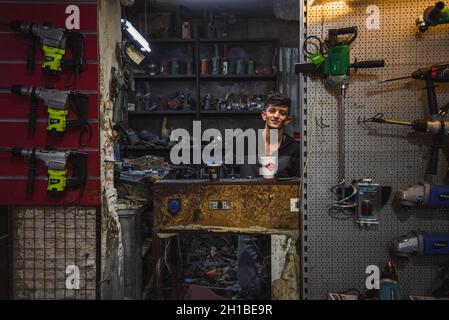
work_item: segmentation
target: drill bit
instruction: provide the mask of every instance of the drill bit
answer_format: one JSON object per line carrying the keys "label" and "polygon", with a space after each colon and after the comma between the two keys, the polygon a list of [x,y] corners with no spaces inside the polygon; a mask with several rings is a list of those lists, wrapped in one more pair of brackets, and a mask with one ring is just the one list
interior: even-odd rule
{"label": "drill bit", "polygon": [[377,123],[385,123],[398,125],[407,126],[412,126],[412,122],[402,121],[392,120],[388,120],[380,118],[374,118],[370,121]]}
{"label": "drill bit", "polygon": [[396,81],[400,80],[407,79],[411,78],[412,76],[408,75],[410,76],[405,76],[394,78],[382,80],[375,80],[371,81],[371,84],[375,85],[382,84],[389,82]]}

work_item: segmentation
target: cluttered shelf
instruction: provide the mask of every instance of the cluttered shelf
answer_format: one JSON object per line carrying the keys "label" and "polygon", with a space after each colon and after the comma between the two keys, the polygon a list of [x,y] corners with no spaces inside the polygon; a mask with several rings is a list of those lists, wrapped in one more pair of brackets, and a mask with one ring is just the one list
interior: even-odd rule
{"label": "cluttered shelf", "polygon": [[209,74],[207,75],[202,75],[201,74],[200,79],[205,80],[211,80],[215,81],[220,80],[264,80],[273,81],[277,79],[277,76],[274,74],[270,74],[248,75],[217,75]]}
{"label": "cluttered shelf", "polygon": [[164,111],[132,111],[128,112],[128,115],[131,116],[154,115],[196,115],[196,112],[194,111],[184,111],[170,110],[166,110]]}
{"label": "cluttered shelf", "polygon": [[134,79],[137,80],[165,80],[194,80],[196,79],[195,75],[186,75],[182,74],[172,75],[173,74],[167,75],[163,75],[159,74],[155,75],[151,75],[138,71],[140,72],[135,72]]}
{"label": "cluttered shelf", "polygon": [[[211,38],[213,39],[205,38],[200,38],[199,41],[201,43],[245,43],[243,44],[250,43],[267,43],[278,42],[280,38],[251,38],[253,39],[243,38],[239,39],[235,38],[231,39],[232,38]],[[150,43],[194,43],[198,40],[196,39],[169,38],[157,39],[150,39]]]}
{"label": "cluttered shelf", "polygon": [[217,114],[224,115],[222,114],[230,115],[234,114],[243,115],[259,115],[261,112],[261,110],[203,110],[199,113],[206,115],[213,115]]}
{"label": "cluttered shelf", "polygon": [[196,41],[196,39],[191,39],[173,38],[165,38],[163,39],[152,39],[151,38],[150,43],[195,43]]}
{"label": "cluttered shelf", "polygon": [[212,39],[204,38],[200,38],[199,42],[202,43],[236,43],[240,44],[255,43],[269,43],[278,42],[280,38],[253,38],[247,39],[249,38],[235,39],[237,38],[232,39],[224,38],[218,39],[216,38]]}
{"label": "cluttered shelf", "polygon": [[[183,111],[169,110],[164,111],[136,111],[128,112],[128,116],[135,116],[156,115],[196,115],[196,111]],[[262,110],[200,110],[200,114],[208,115],[227,114],[231,115],[235,114],[242,115],[259,115]]]}
{"label": "cluttered shelf", "polygon": [[161,151],[167,150],[171,150],[172,147],[170,146],[153,146],[137,145],[131,146],[133,145],[123,145],[122,147],[123,149],[141,151],[152,151],[163,150]]}

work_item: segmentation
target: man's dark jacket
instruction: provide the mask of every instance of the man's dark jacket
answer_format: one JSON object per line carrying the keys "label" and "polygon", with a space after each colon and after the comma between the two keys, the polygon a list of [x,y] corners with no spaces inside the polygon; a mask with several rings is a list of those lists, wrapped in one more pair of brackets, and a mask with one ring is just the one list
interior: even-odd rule
{"label": "man's dark jacket", "polygon": [[[275,177],[280,178],[285,178],[300,177],[300,150],[299,145],[290,135],[284,134],[281,144],[278,150],[278,168]],[[240,166],[240,177],[246,177],[250,176],[255,177],[260,177],[259,172],[260,164],[257,159],[257,164],[253,164],[253,165],[245,163]]]}

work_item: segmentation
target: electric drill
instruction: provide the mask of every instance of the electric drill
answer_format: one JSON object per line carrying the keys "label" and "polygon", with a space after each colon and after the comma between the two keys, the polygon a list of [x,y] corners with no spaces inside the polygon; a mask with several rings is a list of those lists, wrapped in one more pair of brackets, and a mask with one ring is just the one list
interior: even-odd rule
{"label": "electric drill", "polygon": [[438,109],[437,101],[435,91],[435,87],[434,82],[441,83],[449,82],[449,64],[437,64],[431,66],[427,68],[422,68],[415,71],[410,75],[400,77],[377,81],[374,83],[380,84],[400,80],[412,78],[416,80],[425,80],[429,108],[429,112],[431,115],[435,115],[438,113],[443,116],[447,111],[448,105],[439,110]]}
{"label": "electric drill", "polygon": [[[359,68],[375,68],[384,66],[384,60],[365,61],[350,63],[350,45],[357,37],[357,27],[347,27],[349,28],[331,29],[328,32],[328,39],[323,41],[314,36],[307,37],[303,44],[303,48],[307,55],[311,59],[312,63],[300,64],[295,64],[295,73],[319,73],[324,75],[329,82],[340,87],[343,95],[348,83],[348,78],[350,74],[350,68],[358,69]],[[307,47],[312,39],[318,40],[318,44],[315,44],[317,51],[313,52],[309,51]],[[349,35],[343,41],[338,37],[342,35]]]}
{"label": "electric drill", "polygon": [[[10,26],[11,30],[24,33],[28,36],[28,43],[27,66],[28,71],[33,72],[34,70],[35,49],[34,38],[39,37],[43,45],[42,48],[44,52],[44,61],[42,67],[42,72],[53,75],[57,75],[62,71],[62,67],[68,67],[72,72],[77,73],[82,71],[81,66],[85,64],[84,55],[84,36],[79,32],[62,28],[57,28],[46,25],[41,25],[27,22],[17,21],[11,21]],[[72,56],[70,60],[62,59],[66,53],[66,49],[70,49]]]}
{"label": "electric drill", "polygon": [[[30,148],[15,147],[0,150],[11,152],[12,156],[28,159],[29,165],[27,188],[27,194],[33,194],[37,167],[37,160],[43,161],[47,169],[48,181],[47,192],[53,196],[60,196],[64,194],[67,188],[72,187],[81,187],[86,184],[87,174],[87,163],[88,157],[87,153],[71,150],[53,150]],[[68,168],[70,164],[72,175],[68,177]]]}
{"label": "electric drill", "polygon": [[441,255],[449,255],[449,234],[445,233],[431,233],[419,231],[413,231],[408,234],[392,240],[390,249],[393,254],[400,257],[408,257],[414,255],[422,255],[426,256]]}
{"label": "electric drill", "polygon": [[399,125],[411,127],[414,131],[421,132],[430,133],[433,135],[429,163],[426,173],[427,175],[432,176],[437,175],[438,170],[439,156],[439,150],[441,146],[441,143],[443,136],[449,136],[449,121],[431,120],[415,120],[411,122],[407,121],[388,120],[381,118],[374,118],[369,121],[377,123],[382,123]]}
{"label": "electric drill", "polygon": [[[411,75],[378,81],[375,81],[380,84],[388,82],[411,78],[418,80],[424,80],[426,86],[429,114],[434,117],[438,116],[445,116],[449,110],[449,103],[439,109],[435,91],[435,82],[440,83],[449,82],[449,64],[437,64],[427,68],[423,68],[413,71]],[[426,173],[429,175],[436,175],[438,167],[439,151],[442,141],[442,136],[447,134],[447,128],[448,122],[438,121],[417,120],[412,122],[404,122],[378,119],[374,119],[374,122],[389,123],[394,124],[411,126],[415,130],[421,132],[430,132],[434,135],[432,139],[430,162]]]}
{"label": "electric drill", "polygon": [[418,27],[420,32],[424,32],[429,29],[430,26],[434,26],[442,24],[446,24],[449,23],[449,8],[445,7],[445,3],[440,1],[435,4],[435,6],[431,6],[425,9],[423,15],[423,19],[417,19],[416,24]]}
{"label": "electric drill", "polygon": [[[30,96],[30,106],[28,131],[30,135],[34,135],[36,126],[37,112],[37,99],[42,100],[47,107],[48,118],[47,129],[47,133],[52,136],[62,137],[67,128],[81,127],[79,139],[79,144],[83,146],[87,145],[90,137],[85,142],[83,138],[86,131],[91,130],[88,124],[87,114],[88,102],[88,96],[77,92],[67,90],[51,89],[18,85],[11,86],[11,92],[17,95]],[[70,106],[77,117],[77,119],[66,120]]]}

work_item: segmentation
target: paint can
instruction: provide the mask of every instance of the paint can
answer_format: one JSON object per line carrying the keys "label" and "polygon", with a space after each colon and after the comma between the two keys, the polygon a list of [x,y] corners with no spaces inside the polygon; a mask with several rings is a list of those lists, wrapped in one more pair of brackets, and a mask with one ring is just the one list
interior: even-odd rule
{"label": "paint can", "polygon": [[255,62],[253,60],[249,60],[248,63],[248,75],[253,76],[255,75]]}
{"label": "paint can", "polygon": [[224,75],[228,75],[229,73],[229,62],[227,61],[223,61],[222,66],[222,74]]}
{"label": "paint can", "polygon": [[205,75],[209,74],[209,60],[207,59],[201,59],[201,75]]}
{"label": "paint can", "polygon": [[243,59],[239,59],[235,61],[236,67],[236,73],[237,75],[241,75],[245,74],[245,61]]}
{"label": "paint can", "polygon": [[179,64],[177,59],[173,58],[172,60],[171,58],[170,65],[170,74],[173,75],[177,75],[178,73],[179,68]]}

